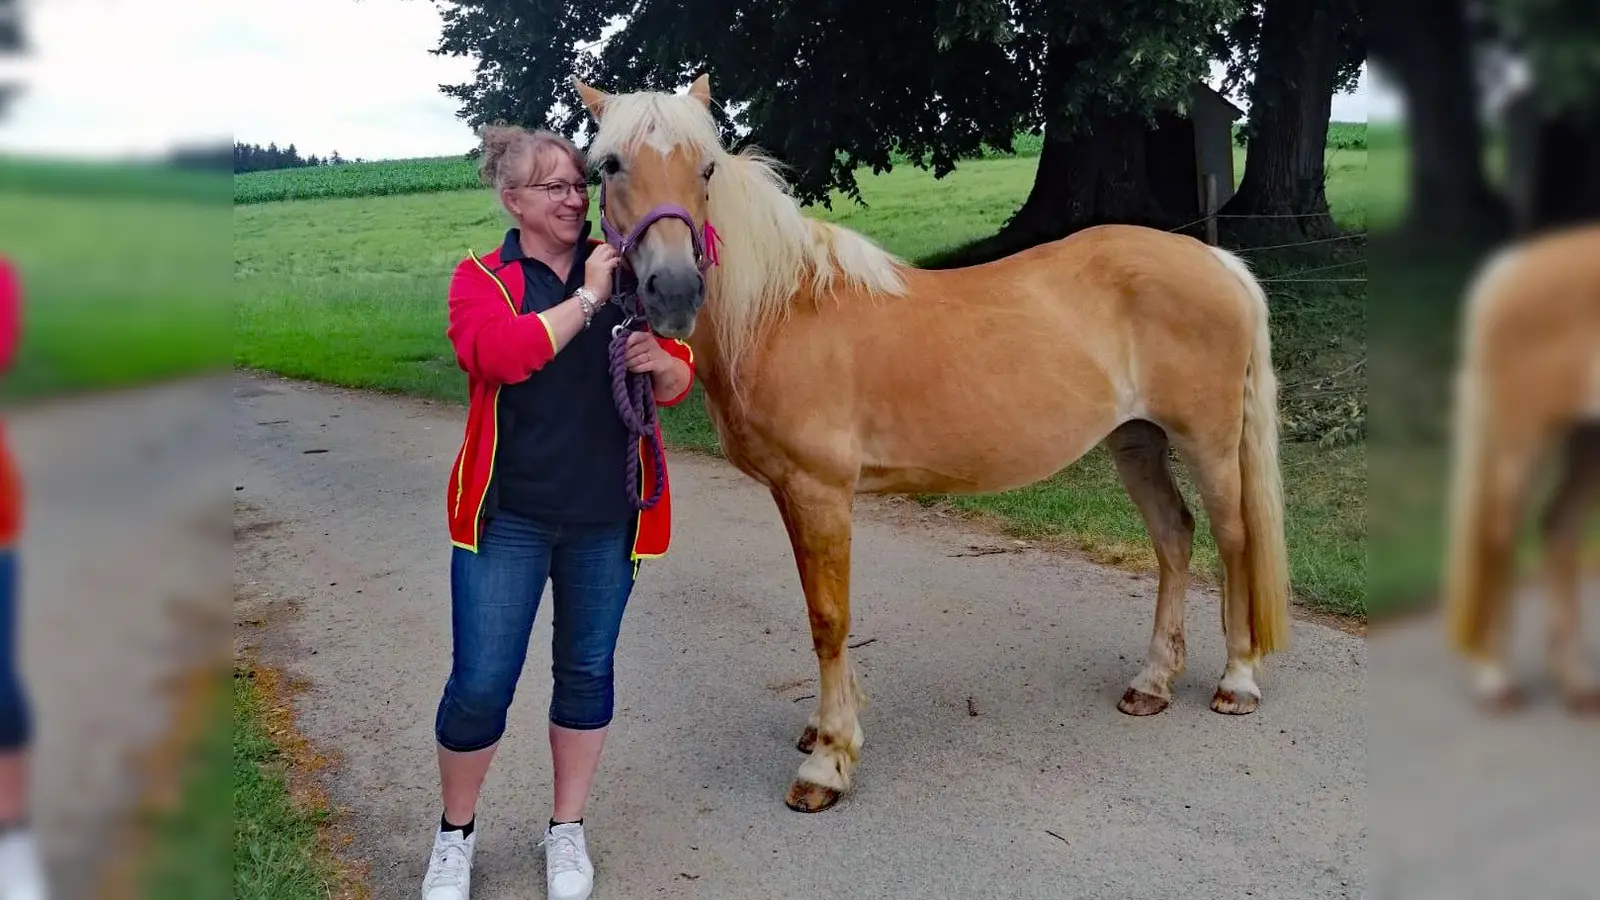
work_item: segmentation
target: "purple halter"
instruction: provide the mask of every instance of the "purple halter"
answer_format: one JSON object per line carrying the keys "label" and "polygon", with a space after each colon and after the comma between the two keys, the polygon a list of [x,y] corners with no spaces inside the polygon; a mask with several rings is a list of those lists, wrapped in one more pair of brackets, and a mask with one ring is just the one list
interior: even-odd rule
{"label": "purple halter", "polygon": [[703,230],[697,229],[692,217],[686,209],[676,204],[663,204],[654,208],[637,222],[627,235],[623,235],[612,225],[606,212],[606,186],[602,178],[599,197],[600,223],[604,239],[618,250],[619,255],[625,256],[642,238],[650,226],[664,218],[675,218],[681,220],[689,229],[694,249],[696,264],[702,274],[711,266],[719,263],[717,246],[718,236],[709,219],[705,224]]}
{"label": "purple halter", "polygon": [[[693,243],[697,267],[702,274],[711,266],[718,264],[717,233],[708,220],[704,227],[703,236],[686,209],[676,204],[659,205],[640,220],[626,236],[619,233],[606,215],[605,184],[602,179],[600,190],[600,222],[604,238],[623,258],[623,266],[615,273],[613,292],[618,306],[628,314],[623,323],[614,327],[609,352],[609,364],[614,404],[628,431],[635,440],[647,446],[654,472],[654,489],[648,497],[640,496],[640,455],[637,444],[627,450],[624,465],[630,500],[636,510],[650,510],[660,501],[666,481],[665,460],[659,436],[659,424],[650,375],[627,373],[624,358],[628,332],[633,330],[650,331],[635,280],[630,274],[631,288],[625,288],[622,268],[627,266],[626,255],[637,243],[651,225],[663,218],[677,218],[688,226]],[[631,295],[635,311],[629,311],[622,299]]]}

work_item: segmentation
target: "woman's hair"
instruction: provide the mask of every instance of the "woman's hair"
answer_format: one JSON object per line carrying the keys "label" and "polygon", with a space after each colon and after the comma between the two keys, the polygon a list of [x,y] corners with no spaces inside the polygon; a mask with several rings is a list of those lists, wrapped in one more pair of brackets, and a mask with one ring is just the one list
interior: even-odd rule
{"label": "woman's hair", "polygon": [[548,149],[567,154],[580,174],[585,173],[585,159],[577,147],[565,138],[547,130],[528,130],[519,126],[489,125],[480,130],[483,148],[479,171],[481,180],[498,191],[512,186],[525,184],[535,180],[532,176],[543,176],[541,164]]}

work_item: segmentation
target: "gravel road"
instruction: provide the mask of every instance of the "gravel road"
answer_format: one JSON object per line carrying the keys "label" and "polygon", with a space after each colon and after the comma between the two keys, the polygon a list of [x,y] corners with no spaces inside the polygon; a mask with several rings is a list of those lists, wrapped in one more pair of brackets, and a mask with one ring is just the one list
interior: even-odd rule
{"label": "gravel road", "polygon": [[[677,534],[671,555],[643,568],[619,649],[618,714],[588,815],[599,900],[648,897],[767,898],[1348,898],[1368,896],[1366,650],[1363,639],[1311,620],[1297,620],[1293,647],[1268,665],[1258,714],[1224,718],[1206,707],[1224,662],[1215,592],[1194,588],[1188,604],[1189,666],[1168,712],[1143,720],[1121,715],[1114,704],[1141,663],[1153,612],[1154,581],[911,510],[908,504],[862,500],[856,526],[852,644],[869,699],[857,789],[833,809],[812,817],[787,810],[782,796],[801,758],[793,746],[809,712],[816,676],[803,602],[781,523],[767,493],[719,460],[680,453],[671,456]],[[418,890],[439,808],[431,722],[449,662],[447,558],[442,493],[464,414],[456,407],[240,374],[234,384],[236,617],[260,623],[245,635],[265,660],[310,683],[300,703],[303,732],[340,758],[327,786],[334,802],[350,809],[351,854],[368,861],[374,897],[409,898]],[[480,808],[474,898],[543,898],[543,853],[534,847],[548,812],[549,607],[542,608],[509,729]]]}

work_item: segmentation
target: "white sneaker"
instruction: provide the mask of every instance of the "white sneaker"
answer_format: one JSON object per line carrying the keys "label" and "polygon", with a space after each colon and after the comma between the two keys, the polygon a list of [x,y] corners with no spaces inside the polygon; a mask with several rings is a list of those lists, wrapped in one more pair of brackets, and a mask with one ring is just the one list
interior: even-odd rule
{"label": "white sneaker", "polygon": [[470,886],[471,866],[477,832],[463,838],[459,831],[437,831],[427,872],[423,882],[422,893],[423,900],[468,900]]}
{"label": "white sneaker", "polygon": [[45,900],[48,896],[42,864],[35,837],[31,830],[18,829],[0,838],[0,900]]}
{"label": "white sneaker", "polygon": [[593,887],[594,868],[589,858],[582,824],[572,823],[548,828],[541,844],[547,849],[547,887],[549,900],[587,900]]}

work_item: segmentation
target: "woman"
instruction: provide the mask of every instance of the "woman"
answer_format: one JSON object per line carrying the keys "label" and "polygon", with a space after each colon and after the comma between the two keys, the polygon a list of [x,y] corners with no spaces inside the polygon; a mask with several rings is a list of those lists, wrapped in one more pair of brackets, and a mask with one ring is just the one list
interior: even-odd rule
{"label": "woman", "polygon": [[[45,876],[35,834],[30,823],[30,762],[33,732],[33,715],[30,698],[20,676],[17,594],[21,581],[16,558],[22,508],[21,483],[9,445],[0,434],[0,900],[41,900],[47,895]],[[21,292],[20,282],[8,261],[0,257],[0,371],[9,370],[19,345]]]}
{"label": "woman", "polygon": [[[423,889],[424,900],[467,900],[475,838],[475,807],[525,659],[531,629],[547,578],[553,585],[553,686],[548,733],[554,768],[554,804],[545,835],[548,891],[552,900],[581,900],[590,894],[594,871],[586,850],[583,812],[613,711],[613,652],[640,560],[666,552],[671,508],[664,484],[659,503],[640,513],[630,498],[624,454],[640,451],[614,407],[608,366],[612,328],[626,317],[610,300],[619,255],[609,244],[591,241],[583,157],[571,143],[552,133],[500,127],[485,130],[481,173],[513,221],[499,249],[460,261],[450,286],[448,336],[470,385],[466,435],[449,477],[447,504],[453,552],[451,567],[453,663],[435,718],[443,809]],[[694,373],[688,345],[641,332],[630,335],[625,354],[628,371],[650,373],[656,403],[670,406],[687,396]],[[654,464],[645,456],[638,470],[643,497],[654,493]]]}

